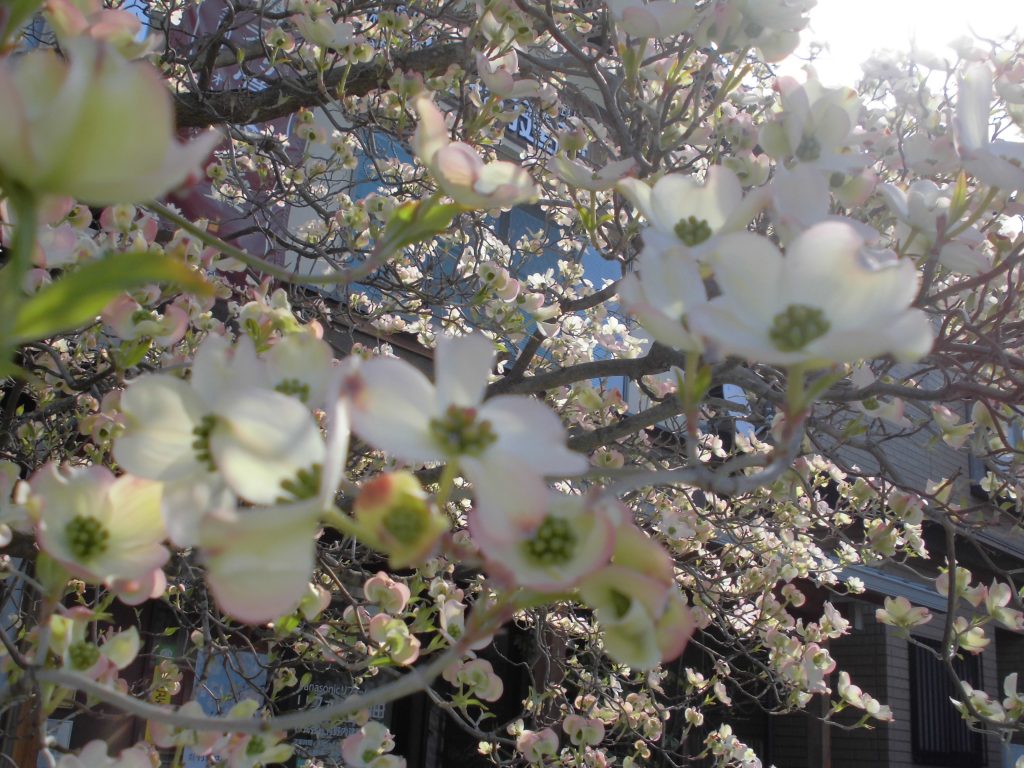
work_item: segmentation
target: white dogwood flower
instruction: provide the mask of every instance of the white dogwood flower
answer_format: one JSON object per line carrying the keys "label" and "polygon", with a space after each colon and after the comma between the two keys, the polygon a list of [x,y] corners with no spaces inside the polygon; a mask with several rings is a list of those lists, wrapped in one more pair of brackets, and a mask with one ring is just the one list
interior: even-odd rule
{"label": "white dogwood flower", "polygon": [[[286,485],[315,475],[323,465],[325,450],[318,426],[300,396],[285,394],[298,388],[309,394],[311,386],[296,379],[290,389],[278,382],[278,389],[269,388],[273,380],[246,336],[234,347],[222,337],[210,336],[196,352],[190,383],[166,374],[143,376],[131,383],[121,398],[127,428],[114,445],[114,457],[128,472],[169,484],[164,506],[172,539],[181,546],[193,545],[195,525],[208,509],[222,505],[221,492],[225,487],[247,501],[266,505],[288,495]],[[310,355],[311,369],[319,357]]]}
{"label": "white dogwood flower", "polygon": [[713,263],[720,295],[688,312],[690,327],[721,352],[763,362],[784,365],[800,364],[827,365],[890,354],[902,361],[916,360],[930,352],[934,333],[924,312],[910,307],[918,290],[918,274],[911,260],[897,260],[894,254],[869,252],[855,227],[839,222],[824,222],[805,231],[791,243],[785,256],[766,238],[749,233],[736,233],[720,238]]}
{"label": "white dogwood flower", "polygon": [[587,458],[565,448],[565,429],[556,415],[540,401],[523,396],[497,396],[484,402],[483,398],[494,355],[492,344],[480,334],[457,338],[443,337],[438,341],[435,360],[435,384],[408,362],[394,358],[378,358],[365,363],[350,374],[345,387],[352,399],[352,429],[370,444],[406,462],[457,462],[474,486],[477,503],[502,508],[504,499],[517,498],[532,525],[540,521],[548,500],[544,475],[567,476],[587,471]]}
{"label": "white dogwood flower", "polygon": [[631,202],[651,225],[643,234],[647,245],[680,244],[695,250],[695,257],[706,251],[713,236],[720,233],[742,229],[759,208],[760,195],[744,201],[742,187],[735,173],[724,166],[712,166],[703,182],[687,174],[666,174],[651,187],[638,179],[626,178],[617,183],[617,189]]}
{"label": "white dogwood flower", "polygon": [[989,116],[993,92],[992,73],[986,64],[976,63],[969,66],[960,80],[956,113],[956,129],[957,147],[965,169],[984,183],[1009,191],[1024,190],[1024,142],[1013,142],[1001,139],[990,140]]}

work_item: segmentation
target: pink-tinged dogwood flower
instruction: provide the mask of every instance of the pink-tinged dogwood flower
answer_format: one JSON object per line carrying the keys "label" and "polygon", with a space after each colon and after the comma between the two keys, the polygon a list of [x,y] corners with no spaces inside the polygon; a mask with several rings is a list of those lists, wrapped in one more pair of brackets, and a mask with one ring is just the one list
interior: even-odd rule
{"label": "pink-tinged dogwood flower", "polygon": [[571,187],[593,191],[603,191],[611,188],[635,171],[637,162],[631,158],[610,162],[598,171],[594,171],[578,161],[560,154],[551,159],[551,165],[555,175]]}
{"label": "pink-tinged dogwood flower", "polygon": [[106,741],[95,740],[85,745],[78,755],[63,755],[57,763],[57,768],[153,768],[149,750],[142,746],[135,746],[121,752],[119,756],[115,758],[108,754]]}
{"label": "pink-tinged dogwood flower", "polygon": [[892,626],[907,629],[921,625],[931,620],[932,616],[926,608],[913,606],[905,597],[886,597],[884,601],[884,607],[876,610],[876,618],[878,622]]}
{"label": "pink-tinged dogwood flower", "polygon": [[451,665],[444,670],[443,675],[444,679],[467,694],[483,701],[493,702],[499,700],[504,690],[502,681],[494,672],[491,663],[484,659],[473,659],[466,661],[461,661]]}
{"label": "pink-tinged dogwood flower", "polygon": [[614,660],[639,670],[648,670],[676,657],[682,652],[696,628],[696,620],[675,583],[672,562],[662,547],[629,522],[619,527],[612,563],[586,578],[580,586],[580,593],[584,601],[593,608],[601,628],[605,649]]}
{"label": "pink-tinged dogwood flower", "polygon": [[141,30],[141,21],[129,11],[103,8],[102,0],[47,0],[45,7],[46,18],[62,43],[66,45],[76,37],[87,36],[97,41],[109,43],[127,58],[135,58],[145,52],[149,45],[137,39]]}
{"label": "pink-tinged dogwood flower", "polygon": [[930,352],[934,333],[924,312],[910,308],[918,289],[918,274],[910,260],[897,260],[894,254],[869,252],[856,229],[843,223],[827,221],[804,232],[791,243],[785,256],[767,239],[747,232],[722,236],[716,248],[713,270],[722,294],[688,312],[689,327],[721,352],[767,363],[826,365],[889,354],[902,361],[913,361]]}
{"label": "pink-tinged dogwood flower", "polygon": [[[473,538],[494,570],[503,574],[516,585],[543,592],[554,592],[572,589],[585,577],[608,563],[615,545],[615,530],[624,518],[624,511],[615,503],[596,497],[568,496],[551,492],[543,518],[535,523],[533,511],[519,507],[514,497],[497,509],[479,503],[470,514],[470,528]],[[510,529],[520,532],[514,539],[507,539],[503,532]]]}
{"label": "pink-tinged dogwood flower", "polygon": [[476,58],[477,71],[485,87],[495,96],[508,99],[520,99],[537,98],[549,103],[554,102],[557,98],[553,88],[534,79],[515,79],[519,69],[517,52],[513,49],[493,60],[481,53],[477,53]]}
{"label": "pink-tinged dogwood flower", "polygon": [[528,172],[517,164],[506,161],[496,161],[485,164],[474,148],[462,142],[451,142],[442,114],[427,96],[423,95],[416,98],[413,105],[420,118],[412,143],[415,154],[426,166],[442,191],[465,208],[492,209],[508,209],[518,204],[534,200],[537,196],[537,188]]}
{"label": "pink-tinged dogwood flower", "polygon": [[152,200],[182,183],[221,140],[215,132],[208,133],[185,146],[175,140],[172,99],[157,71],[148,64],[128,62],[112,49],[87,38],[76,38],[65,45],[70,61],[64,61],[53,52],[39,50],[0,61],[0,103],[5,104],[5,118],[0,124],[0,174],[39,194],[67,195],[94,205]]}
{"label": "pink-tinged dogwood flower", "polygon": [[992,98],[992,73],[986,64],[976,63],[968,67],[959,84],[956,118],[957,149],[963,162],[964,168],[982,182],[1008,191],[1024,190],[1024,142],[1012,142],[1001,139],[990,140],[989,118]]}
{"label": "pink-tinged dogwood flower", "polygon": [[294,22],[305,40],[322,48],[334,50],[342,50],[361,39],[356,36],[354,27],[351,23],[334,21],[326,14],[312,18],[303,13],[293,17]]}
{"label": "pink-tinged dogwood flower", "polygon": [[524,730],[516,742],[516,748],[531,765],[545,764],[546,758],[556,756],[558,749],[558,736],[550,727],[539,731]]}
{"label": "pink-tinged dogwood flower", "polygon": [[[353,430],[372,445],[408,462],[457,462],[474,486],[477,504],[501,510],[508,499],[518,498],[522,514],[521,522],[536,524],[543,516],[548,497],[543,475],[577,475],[587,470],[587,458],[565,448],[565,430],[557,416],[540,401],[520,396],[500,396],[482,401],[494,354],[492,346],[486,338],[478,334],[457,338],[442,337],[437,344],[435,363],[436,385],[407,361],[383,357],[366,362],[349,374],[346,386],[352,397]],[[515,532],[494,530],[491,535],[510,537]]]}
{"label": "pink-tinged dogwood flower", "polygon": [[696,26],[697,14],[693,0],[652,0],[646,3],[641,0],[608,0],[608,6],[612,16],[623,31],[636,38],[655,38],[662,39],[679,34]]}
{"label": "pink-tinged dogwood flower", "polygon": [[60,659],[64,668],[107,685],[116,685],[119,671],[124,669],[134,661],[141,647],[141,641],[137,629],[133,627],[119,633],[109,634],[97,644],[88,639],[88,626],[97,619],[96,613],[80,606],[50,616],[49,650]]}
{"label": "pink-tinged dogwood flower", "polygon": [[382,723],[371,721],[362,727],[359,732],[345,738],[342,742],[341,750],[344,763],[351,768],[404,768],[406,762],[403,758],[385,753],[394,749],[394,741],[389,731]]}
{"label": "pink-tinged dogwood flower", "polygon": [[386,613],[394,614],[402,613],[411,596],[410,588],[403,583],[393,579],[385,572],[379,571],[376,575],[367,580],[364,585],[364,595],[368,601],[377,605]]}
{"label": "pink-tinged dogwood flower", "polygon": [[605,726],[599,719],[585,718],[575,714],[567,715],[563,722],[563,730],[573,744],[577,746],[589,745],[596,746],[603,741],[605,734]]}
{"label": "pink-tinged dogwood flower", "polygon": [[790,160],[813,166],[823,171],[847,173],[863,167],[867,160],[866,155],[853,149],[851,133],[855,125],[860,104],[856,92],[847,88],[824,88],[815,75],[812,71],[803,85],[789,77],[779,78],[776,87],[780,93],[782,109],[775,119],[762,127],[759,136],[760,144],[772,158]]}
{"label": "pink-tinged dogwood flower", "polygon": [[107,469],[100,467],[58,469],[55,464],[47,464],[32,477],[29,510],[36,523],[37,538],[42,549],[59,562],[73,575],[94,584],[121,579],[144,579],[169,559],[169,553],[162,543],[166,536],[160,509],[161,485],[157,483],[128,475],[117,478]]}
{"label": "pink-tinged dogwood flower", "polygon": [[[901,254],[922,258],[929,257],[939,239],[943,242],[938,250],[938,262],[951,271],[971,275],[979,274],[991,267],[991,258],[985,253],[985,238],[976,227],[962,228],[949,219],[953,193],[952,187],[941,188],[929,179],[914,181],[906,191],[892,184],[883,184],[880,189],[884,200],[897,219],[893,235],[898,242]],[[951,230],[957,231],[955,239],[949,241],[947,233]]]}
{"label": "pink-tinged dogwood flower", "polygon": [[396,663],[402,665],[408,665],[414,663],[419,656],[420,650],[420,641],[409,630],[408,625],[400,619],[392,617],[383,612],[372,617],[369,623],[368,634],[371,640],[381,646],[385,653]]}

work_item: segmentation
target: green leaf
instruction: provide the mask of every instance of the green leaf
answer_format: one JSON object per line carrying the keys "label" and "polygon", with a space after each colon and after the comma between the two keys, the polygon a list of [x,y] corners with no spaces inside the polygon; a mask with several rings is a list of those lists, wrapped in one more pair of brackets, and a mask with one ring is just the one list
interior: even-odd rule
{"label": "green leaf", "polygon": [[45,338],[92,322],[107,304],[123,292],[150,283],[174,284],[189,292],[207,294],[212,291],[212,287],[183,261],[165,256],[130,253],[119,253],[86,264],[41,290],[19,308],[14,325],[14,343],[20,343]]}
{"label": "green leaf", "polygon": [[463,209],[457,204],[438,204],[432,198],[420,201],[408,202],[396,209],[389,220],[378,248],[389,255],[407,246],[424,241],[445,231],[450,225],[454,216]]}
{"label": "green leaf", "polygon": [[126,370],[136,365],[143,360],[152,346],[152,340],[147,338],[126,342],[119,348],[115,348],[114,353],[114,357],[119,369]]}

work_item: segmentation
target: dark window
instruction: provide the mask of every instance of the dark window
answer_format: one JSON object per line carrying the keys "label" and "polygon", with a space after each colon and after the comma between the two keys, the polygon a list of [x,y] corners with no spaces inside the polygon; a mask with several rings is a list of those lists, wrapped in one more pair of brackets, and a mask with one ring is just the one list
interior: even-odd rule
{"label": "dark window", "polygon": [[[988,765],[984,739],[981,734],[971,731],[951,702],[953,698],[961,699],[963,693],[956,688],[943,663],[936,658],[932,650],[938,650],[939,644],[920,640],[924,647],[913,644],[908,645],[910,668],[912,747],[914,763],[933,766],[954,766],[958,768],[978,768]],[[959,679],[976,688],[982,688],[982,673],[980,656],[968,656],[953,660],[953,667]]]}

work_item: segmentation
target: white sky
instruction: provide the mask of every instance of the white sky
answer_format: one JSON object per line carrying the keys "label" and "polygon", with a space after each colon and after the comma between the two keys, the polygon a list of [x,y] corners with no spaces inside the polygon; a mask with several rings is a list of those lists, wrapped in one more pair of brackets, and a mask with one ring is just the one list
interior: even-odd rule
{"label": "white sky", "polygon": [[[819,76],[827,85],[854,85],[860,74],[860,64],[877,49],[909,49],[911,39],[916,40],[917,47],[948,56],[953,54],[944,46],[952,40],[969,33],[971,29],[983,36],[1002,37],[1015,27],[1024,35],[1024,0],[818,0],[818,5],[811,13],[810,27],[802,33],[800,52],[806,52],[809,42],[816,41],[827,44],[829,48],[817,65]],[[795,74],[803,64],[794,58],[779,69],[786,74]]]}

